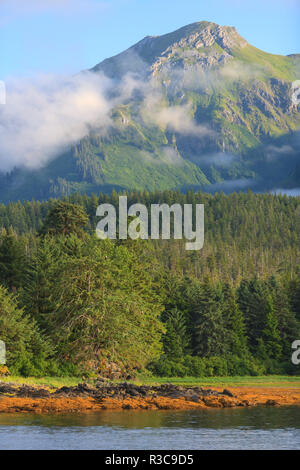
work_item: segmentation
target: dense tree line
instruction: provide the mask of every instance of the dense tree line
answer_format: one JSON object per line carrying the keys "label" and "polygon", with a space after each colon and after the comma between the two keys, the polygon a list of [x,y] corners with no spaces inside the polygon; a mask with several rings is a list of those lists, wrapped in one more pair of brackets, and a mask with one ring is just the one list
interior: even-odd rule
{"label": "dense tree line", "polygon": [[205,246],[200,252],[186,252],[183,241],[100,241],[95,237],[96,207],[103,202],[118,205],[118,194],[94,196],[75,195],[62,201],[16,203],[0,207],[0,337],[7,343],[9,367],[17,373],[41,375],[46,374],[59,375],[104,372],[113,362],[126,374],[133,370],[149,369],[159,375],[193,375],[197,376],[281,373],[297,373],[297,367],[291,364],[291,343],[300,337],[300,273],[299,269],[300,199],[282,196],[245,194],[211,195],[190,192],[185,194],[167,191],[163,193],[128,193],[128,205],[139,202],[149,205],[153,203],[204,204],[206,213]]}
{"label": "dense tree line", "polygon": [[[207,275],[216,281],[220,279],[236,285],[245,277],[252,277],[256,275],[263,277],[281,272],[292,278],[299,264],[300,242],[300,198],[295,198],[271,194],[235,193],[227,196],[222,193],[211,195],[200,192],[196,193],[190,191],[186,194],[175,191],[153,192],[131,192],[127,194],[129,206],[137,202],[144,204],[149,208],[151,204],[164,203],[171,205],[175,203],[192,204],[203,203],[205,207],[205,244],[202,251],[187,253],[181,241],[155,243],[155,252],[159,259],[163,259],[166,266],[172,270],[201,279]],[[34,234],[40,231],[47,215],[57,201],[52,200],[45,202],[39,202],[11,203],[7,205],[0,205],[0,228],[13,229],[16,234]],[[118,194],[114,192],[110,195],[90,196],[75,194],[64,201],[81,205],[89,218],[87,229],[90,233],[94,232],[97,221],[96,210],[99,204],[108,203],[118,206]]]}

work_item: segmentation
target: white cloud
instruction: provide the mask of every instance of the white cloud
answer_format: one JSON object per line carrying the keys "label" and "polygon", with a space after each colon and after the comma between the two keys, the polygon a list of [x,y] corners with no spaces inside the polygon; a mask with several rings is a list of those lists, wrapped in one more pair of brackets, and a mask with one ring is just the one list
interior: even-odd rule
{"label": "white cloud", "polygon": [[283,195],[291,196],[295,197],[300,196],[300,188],[294,188],[292,189],[277,189],[273,192],[278,195],[280,194]]}
{"label": "white cloud", "polygon": [[212,134],[212,131],[206,127],[201,125],[198,125],[190,115],[190,105],[185,105],[181,106],[179,105],[177,106],[172,106],[161,109],[155,116],[155,120],[160,126],[167,127],[176,132],[187,135],[201,136],[205,135]]}
{"label": "white cloud", "polygon": [[88,134],[90,126],[104,127],[110,124],[109,114],[114,103],[107,100],[106,95],[107,90],[110,86],[110,81],[104,77],[90,73],[85,73],[72,78],[65,78],[54,76],[44,76],[34,80],[19,80],[7,84],[7,105],[0,107],[0,170],[9,170],[16,166],[23,166],[31,168],[41,167],[58,153]]}
{"label": "white cloud", "polygon": [[[70,78],[54,76],[41,76],[34,79],[16,79],[7,83],[7,104],[0,107],[0,171],[9,171],[15,167],[40,168],[60,153],[68,149],[75,143],[87,135],[93,127],[103,132],[114,124],[111,118],[111,111],[119,105],[126,102],[137,92],[143,97],[142,106],[142,114],[146,125],[158,125],[181,134],[201,137],[214,134],[209,128],[197,124],[193,119],[190,106],[186,104],[179,106],[168,106],[162,102],[162,93],[155,83],[147,83],[136,79],[130,75],[125,76],[119,84],[99,73],[86,72]],[[172,147],[162,148],[161,161],[171,164],[182,164],[181,158]]]}
{"label": "white cloud", "polygon": [[290,156],[295,154],[295,150],[289,145],[276,146],[272,145],[268,145],[266,148],[266,152],[267,160],[270,161],[276,160],[285,156]]}
{"label": "white cloud", "polygon": [[185,135],[191,135],[201,137],[207,135],[213,135],[214,131],[204,125],[197,124],[193,117],[192,109],[190,103],[184,103],[180,105],[169,105],[166,103],[160,87],[155,81],[152,81],[148,87],[149,88],[144,89],[145,96],[142,108],[142,116],[146,122],[151,122],[163,128],[169,128],[169,130]]}
{"label": "white cloud", "polygon": [[172,147],[170,146],[168,146],[161,149],[163,159],[163,163],[165,163],[169,165],[174,165],[179,166],[183,164],[185,162],[184,161],[177,151]]}
{"label": "white cloud", "polygon": [[170,146],[165,146],[160,148],[159,157],[158,156],[144,150],[140,151],[140,157],[147,162],[155,165],[159,165],[163,164],[180,166],[184,164],[184,159],[180,155],[175,149],[174,147]]}
{"label": "white cloud", "polygon": [[[118,83],[99,73],[86,72],[71,78],[65,78],[54,76],[45,76],[34,79],[15,80],[7,84],[7,105],[0,107],[0,170],[8,171],[17,166],[36,168],[43,166],[51,159],[87,135],[92,127],[105,129],[113,124],[110,117],[111,110],[120,104],[128,102],[137,91],[141,109],[141,116],[147,126],[155,125],[178,134],[200,138],[216,135],[214,131],[204,124],[199,124],[193,119],[194,110],[181,89],[181,104],[171,104],[167,101],[165,84],[161,85],[157,77],[147,81],[127,73]],[[216,166],[229,166],[233,159],[232,155],[221,153],[212,155],[199,155],[197,159],[198,163],[214,164]],[[167,163],[180,164],[180,157],[171,146],[162,153],[162,159]],[[269,147],[270,158],[288,151],[287,146],[280,148]],[[172,80],[179,85],[183,76],[179,73],[172,76]],[[141,59],[132,55],[132,61],[138,61],[139,68],[143,68]],[[235,67],[230,77],[234,78],[239,71]],[[197,84],[201,82],[199,74]],[[194,82],[195,76],[190,84]]]}
{"label": "white cloud", "polygon": [[209,154],[200,155],[198,156],[193,158],[193,161],[197,163],[199,166],[204,165],[212,165],[216,167],[228,168],[237,158],[238,157],[234,155],[229,153],[221,152],[217,152],[219,153]]}
{"label": "white cloud", "polygon": [[257,180],[251,179],[240,178],[240,179],[231,180],[227,180],[219,183],[215,183],[205,187],[205,189],[209,191],[210,192],[221,192],[219,191],[229,192],[241,190],[249,188],[255,185]]}

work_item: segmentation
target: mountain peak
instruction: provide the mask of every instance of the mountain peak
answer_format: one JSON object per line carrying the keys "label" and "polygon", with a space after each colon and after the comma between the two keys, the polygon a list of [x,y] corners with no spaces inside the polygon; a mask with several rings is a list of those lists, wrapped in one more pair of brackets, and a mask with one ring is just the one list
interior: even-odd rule
{"label": "mountain peak", "polygon": [[[231,56],[234,50],[245,47],[248,44],[246,40],[239,35],[235,27],[227,26],[222,26],[211,22],[203,21],[190,24],[170,33],[160,36],[147,36],[124,52],[116,56],[106,60],[99,64],[92,70],[97,72],[102,71],[107,75],[114,78],[122,76],[126,73],[131,72],[140,74],[148,68],[148,72],[156,73],[160,68],[163,62],[184,60],[188,58],[190,62],[192,57],[197,61],[205,56],[213,57],[219,61]],[[214,63],[215,60],[206,62],[208,65]]]}

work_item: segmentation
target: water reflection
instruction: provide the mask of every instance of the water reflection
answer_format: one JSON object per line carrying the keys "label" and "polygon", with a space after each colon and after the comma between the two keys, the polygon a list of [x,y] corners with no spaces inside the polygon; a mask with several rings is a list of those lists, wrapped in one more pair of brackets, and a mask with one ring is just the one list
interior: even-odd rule
{"label": "water reflection", "polygon": [[300,407],[273,408],[267,407],[257,407],[259,408],[227,409],[214,409],[191,411],[106,411],[99,413],[71,414],[39,415],[29,414],[0,414],[0,426],[61,426],[65,427],[78,426],[82,427],[91,426],[105,426],[132,429],[147,428],[204,428],[209,428],[218,429],[242,427],[253,427],[259,429],[285,428],[291,426],[300,427]]}
{"label": "water reflection", "polygon": [[273,408],[261,407],[245,409],[214,409],[178,412],[162,411],[138,411],[106,412],[77,415],[12,415],[6,414],[0,415],[0,449],[15,449],[136,449],[262,449],[300,449],[300,407]]}

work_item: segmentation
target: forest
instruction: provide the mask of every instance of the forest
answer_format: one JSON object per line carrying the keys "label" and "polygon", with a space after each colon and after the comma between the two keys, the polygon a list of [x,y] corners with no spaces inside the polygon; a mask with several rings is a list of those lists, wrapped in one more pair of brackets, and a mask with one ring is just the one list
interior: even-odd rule
{"label": "forest", "polygon": [[[97,376],[125,378],[142,371],[162,376],[193,376],[197,377],[280,374],[299,374],[299,368],[291,363],[292,343],[300,337],[300,198],[269,194],[239,193],[213,195],[190,191],[185,194],[177,191],[116,193],[109,195],[75,195],[59,200],[18,202],[0,205],[0,339],[6,343],[8,367],[13,374],[27,376]],[[117,206],[119,195],[128,195],[128,204],[141,203],[148,207],[152,204],[205,204],[205,242],[202,251],[186,252],[184,240],[115,240],[98,240],[95,233],[97,207],[104,202]]]}

